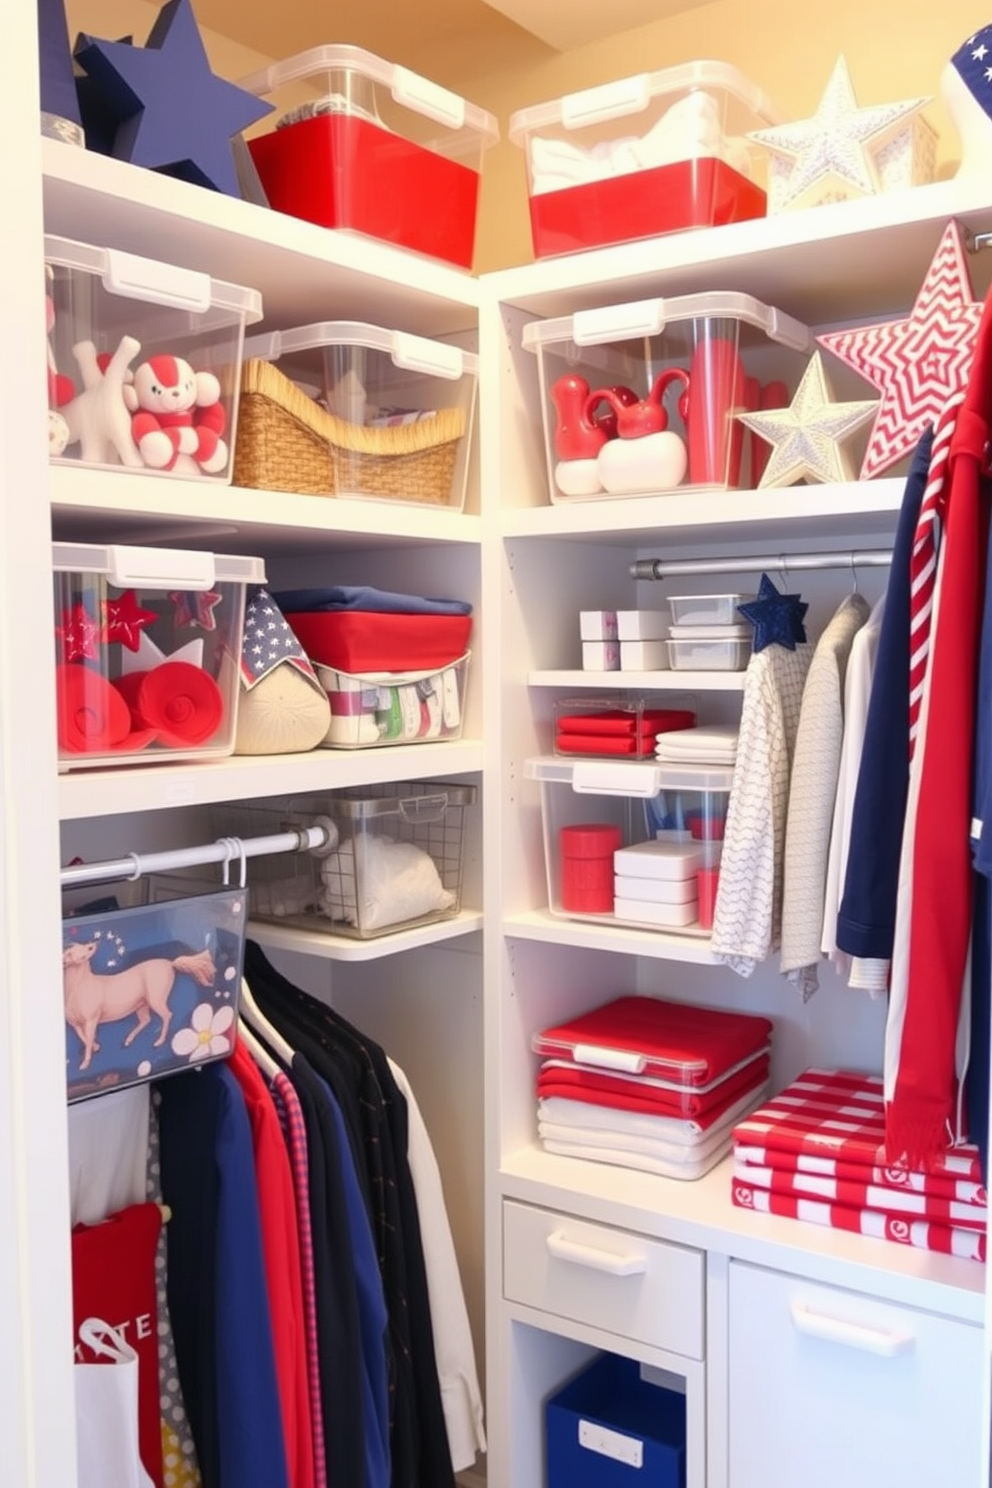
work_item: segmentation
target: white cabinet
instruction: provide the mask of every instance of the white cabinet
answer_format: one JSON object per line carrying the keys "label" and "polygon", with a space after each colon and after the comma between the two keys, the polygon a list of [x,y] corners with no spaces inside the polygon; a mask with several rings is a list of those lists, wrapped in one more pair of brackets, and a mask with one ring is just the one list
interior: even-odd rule
{"label": "white cabinet", "polygon": [[813,1284],[802,1278],[734,1262],[729,1269],[729,1488],[837,1488],[871,1488],[882,1483],[908,1488],[930,1488],[935,1483],[979,1488],[981,1464],[982,1329],[921,1310],[882,1304],[865,1295]]}

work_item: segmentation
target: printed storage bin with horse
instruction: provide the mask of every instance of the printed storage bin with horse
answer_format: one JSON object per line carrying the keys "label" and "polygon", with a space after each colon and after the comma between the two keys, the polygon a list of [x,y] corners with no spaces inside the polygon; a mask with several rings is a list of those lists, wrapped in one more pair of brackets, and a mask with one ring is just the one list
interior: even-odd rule
{"label": "printed storage bin with horse", "polygon": [[244,888],[226,888],[222,891],[145,906],[118,908],[71,916],[63,921],[63,973],[68,1097],[71,1101],[192,1068],[206,1060],[224,1058],[232,1052],[243,957],[247,896]]}

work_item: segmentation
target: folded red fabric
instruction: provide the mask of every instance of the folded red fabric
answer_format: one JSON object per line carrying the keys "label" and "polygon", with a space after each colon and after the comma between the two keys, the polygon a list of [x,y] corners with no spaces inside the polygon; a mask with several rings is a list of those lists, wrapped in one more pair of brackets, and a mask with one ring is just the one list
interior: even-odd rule
{"label": "folded red fabric", "polygon": [[637,1077],[614,1076],[585,1069],[545,1065],[538,1073],[536,1088],[539,1099],[558,1096],[592,1105],[647,1114],[699,1119],[702,1124],[709,1125],[750,1090],[757,1089],[768,1078],[770,1059],[766,1054],[749,1061],[744,1067],[704,1092],[688,1088],[668,1090],[646,1082],[639,1083]]}
{"label": "folded red fabric", "polygon": [[127,701],[134,728],[155,730],[163,744],[171,748],[185,748],[204,744],[212,738],[224,720],[224,701],[220,688],[211,676],[201,668],[186,662],[168,661],[146,672],[134,673],[120,679],[121,692]]}
{"label": "folded red fabric", "polygon": [[363,611],[286,613],[285,618],[313,662],[355,675],[387,671],[411,671],[441,669],[454,663],[467,652],[473,617],[459,615],[411,614]]}
{"label": "folded red fabric", "polygon": [[658,732],[678,730],[695,726],[697,716],[691,710],[673,709],[647,710],[605,709],[594,713],[562,715],[557,719],[557,733],[580,734],[626,734],[647,733],[654,737]]}
{"label": "folded red fabric", "polygon": [[569,1059],[582,1067],[611,1069],[631,1075],[643,1074],[694,1087],[707,1085],[768,1046],[773,1026],[769,1018],[672,1002],[652,997],[625,996],[535,1035],[531,1047],[546,1058]]}
{"label": "folded red fabric", "polygon": [[57,727],[59,747],[66,753],[96,753],[120,748],[131,732],[131,717],[127,704],[117,689],[99,671],[81,664],[63,664],[56,667]]}

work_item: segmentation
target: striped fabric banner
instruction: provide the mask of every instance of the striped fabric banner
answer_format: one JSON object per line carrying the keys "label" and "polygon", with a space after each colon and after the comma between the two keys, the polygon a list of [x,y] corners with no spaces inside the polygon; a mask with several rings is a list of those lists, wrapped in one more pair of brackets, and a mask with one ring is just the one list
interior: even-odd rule
{"label": "striped fabric banner", "polygon": [[936,424],[926,487],[922,501],[910,561],[910,682],[909,705],[909,759],[913,758],[929,654],[934,592],[942,526],[943,496],[951,437],[954,430],[957,412],[964,399],[964,391],[959,391],[947,400]]}

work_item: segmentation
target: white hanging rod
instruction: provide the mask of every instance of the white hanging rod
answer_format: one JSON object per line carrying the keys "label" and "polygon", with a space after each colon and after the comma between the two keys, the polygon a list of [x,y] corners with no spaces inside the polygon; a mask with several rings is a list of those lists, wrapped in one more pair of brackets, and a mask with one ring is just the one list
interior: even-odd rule
{"label": "white hanging rod", "polygon": [[666,560],[662,559],[643,559],[632,562],[629,572],[634,579],[659,579],[684,576],[757,573],[764,571],[788,572],[841,568],[858,569],[890,566],[892,551],[884,550],[795,554],[719,559]]}
{"label": "white hanging rod", "polygon": [[125,880],[134,881],[149,873],[163,872],[214,863],[237,863],[250,857],[296,851],[306,851],[328,845],[332,835],[325,826],[317,825],[272,835],[245,839],[225,838],[200,846],[141,855],[131,853],[121,859],[70,866],[61,870],[60,882],[63,889],[94,883]]}

